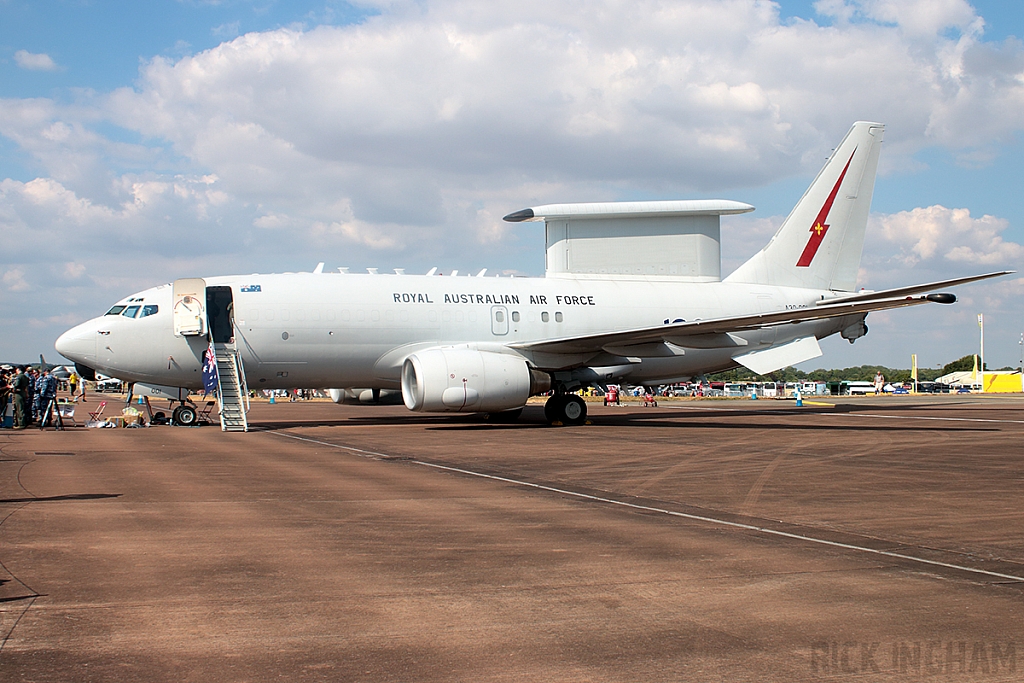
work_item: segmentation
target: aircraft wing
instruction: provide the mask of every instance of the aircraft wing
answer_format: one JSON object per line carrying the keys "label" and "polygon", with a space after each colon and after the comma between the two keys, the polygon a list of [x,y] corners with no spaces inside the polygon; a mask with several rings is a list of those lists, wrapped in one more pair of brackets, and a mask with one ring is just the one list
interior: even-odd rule
{"label": "aircraft wing", "polygon": [[821,305],[839,302],[847,303],[857,301],[875,300],[881,298],[902,297],[932,291],[936,289],[955,286],[1009,274],[1016,271],[1001,271],[991,273],[924,284],[873,292],[856,293],[851,295],[822,300]]}
{"label": "aircraft wing", "polygon": [[[912,289],[921,292],[1005,274],[1000,272],[985,275],[878,292],[868,295],[854,295],[854,300],[826,301],[820,305],[791,310],[726,317],[556,339],[510,344],[512,348],[528,351],[558,354],[574,354],[598,352],[611,346],[617,349],[643,344],[666,342],[681,346],[726,346],[730,344],[725,336],[729,333],[752,330],[771,326],[832,318],[929,303],[954,303],[957,297],[946,293],[917,296],[894,296]],[[721,343],[716,343],[712,335],[722,335]]]}

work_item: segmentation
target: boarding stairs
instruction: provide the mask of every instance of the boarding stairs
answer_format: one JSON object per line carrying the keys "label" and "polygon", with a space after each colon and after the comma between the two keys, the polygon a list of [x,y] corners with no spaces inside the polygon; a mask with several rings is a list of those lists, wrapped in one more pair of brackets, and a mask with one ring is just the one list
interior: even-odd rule
{"label": "boarding stairs", "polygon": [[218,375],[218,390],[217,394],[222,431],[248,431],[246,414],[249,408],[248,391],[241,359],[234,343],[214,343],[214,350]]}

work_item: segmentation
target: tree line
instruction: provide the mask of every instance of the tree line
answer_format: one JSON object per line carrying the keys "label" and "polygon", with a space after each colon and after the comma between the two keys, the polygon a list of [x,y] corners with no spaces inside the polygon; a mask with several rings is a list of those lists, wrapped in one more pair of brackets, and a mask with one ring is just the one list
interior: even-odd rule
{"label": "tree line", "polygon": [[[759,375],[746,368],[741,367],[707,376],[707,380],[728,382],[751,381],[757,382],[836,381],[873,381],[877,372],[881,372],[888,382],[902,383],[911,381],[911,369],[890,368],[878,365],[862,365],[839,369],[819,369],[807,372],[790,367],[765,375]],[[974,367],[974,354],[969,354],[947,364],[941,369],[918,367],[918,381],[933,381],[939,377],[952,372],[971,371]],[[1015,368],[1008,367],[1000,369],[1011,370]]]}

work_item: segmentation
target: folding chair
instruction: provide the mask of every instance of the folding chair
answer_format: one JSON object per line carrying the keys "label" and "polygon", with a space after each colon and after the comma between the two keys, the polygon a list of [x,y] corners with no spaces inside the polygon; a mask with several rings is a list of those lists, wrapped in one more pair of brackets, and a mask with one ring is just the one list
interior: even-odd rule
{"label": "folding chair", "polygon": [[197,412],[197,420],[206,423],[212,423],[212,412],[215,405],[216,407],[216,401],[207,401],[204,408]]}
{"label": "folding chair", "polygon": [[98,406],[96,411],[89,411],[90,421],[99,421],[106,405],[106,401],[102,401]]}

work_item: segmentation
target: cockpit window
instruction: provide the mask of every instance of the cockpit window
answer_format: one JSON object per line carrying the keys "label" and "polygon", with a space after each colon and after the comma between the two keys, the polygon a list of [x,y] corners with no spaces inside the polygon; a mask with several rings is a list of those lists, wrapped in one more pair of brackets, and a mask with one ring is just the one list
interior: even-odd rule
{"label": "cockpit window", "polygon": [[140,318],[149,316],[154,315],[158,312],[158,305],[144,305],[138,317]]}
{"label": "cockpit window", "polygon": [[127,306],[121,305],[115,305],[104,315],[119,315]]}
{"label": "cockpit window", "polygon": [[122,314],[125,317],[134,318],[142,306],[137,305],[133,305],[127,307]]}

